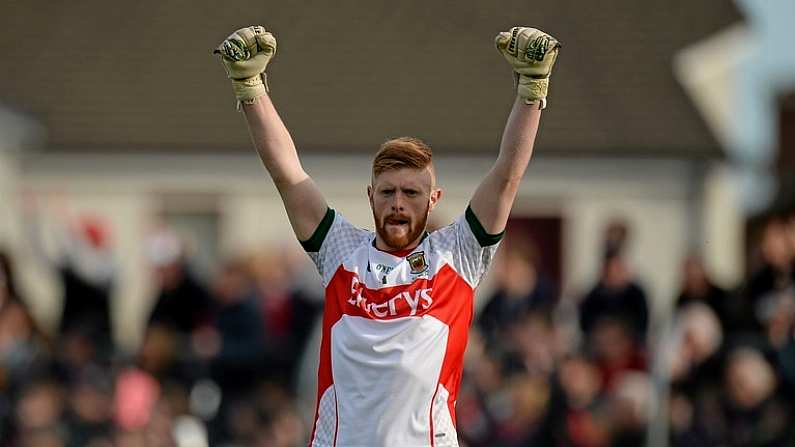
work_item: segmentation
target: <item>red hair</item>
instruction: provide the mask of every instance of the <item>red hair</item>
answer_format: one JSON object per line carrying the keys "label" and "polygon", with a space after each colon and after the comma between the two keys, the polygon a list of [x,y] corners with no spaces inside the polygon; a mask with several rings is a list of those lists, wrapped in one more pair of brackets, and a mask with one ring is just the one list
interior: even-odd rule
{"label": "red hair", "polygon": [[401,137],[386,141],[381,146],[374,159],[372,169],[372,174],[374,178],[386,171],[405,168],[416,169],[423,169],[429,166],[433,169],[432,162],[432,150],[427,144],[418,138],[410,137]]}

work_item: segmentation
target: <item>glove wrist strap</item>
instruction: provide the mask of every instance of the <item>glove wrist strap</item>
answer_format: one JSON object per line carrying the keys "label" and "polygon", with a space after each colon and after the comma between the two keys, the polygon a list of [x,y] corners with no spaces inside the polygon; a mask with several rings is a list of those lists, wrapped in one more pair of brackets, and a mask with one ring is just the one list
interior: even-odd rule
{"label": "glove wrist strap", "polygon": [[533,78],[523,75],[519,75],[517,85],[517,94],[524,99],[526,104],[538,104],[539,109],[545,109],[547,104],[546,98],[548,89],[549,78]]}
{"label": "glove wrist strap", "polygon": [[241,104],[253,104],[256,98],[266,95],[269,90],[265,73],[245,79],[232,79],[232,84],[235,95],[238,100],[237,108],[240,109]]}

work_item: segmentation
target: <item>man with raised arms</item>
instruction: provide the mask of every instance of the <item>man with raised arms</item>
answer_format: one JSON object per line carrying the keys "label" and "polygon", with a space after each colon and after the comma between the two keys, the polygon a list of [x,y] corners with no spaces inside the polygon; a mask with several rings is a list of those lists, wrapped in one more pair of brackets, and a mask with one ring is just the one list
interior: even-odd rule
{"label": "man with raised arms", "polygon": [[386,141],[375,155],[367,193],[376,232],[356,228],[327,204],[319,188],[303,169],[293,142],[267,94],[265,68],[276,51],[276,39],[260,25],[234,31],[217,49],[245,116],[256,149],[281,196],[295,234],[316,265],[326,291],[318,376],[317,402],[310,445],[315,447],[434,446],[457,446],[455,404],[463,368],[463,356],[473,312],[474,291],[492,261],[503,232],[521,180],[530,160],[542,110],[546,105],[548,80],[560,46],[557,40],[536,28],[515,27],[496,36],[496,46],[517,75],[517,95],[503,134],[498,159],[477,188],[466,210],[452,224],[430,233],[425,230],[428,216],[443,196],[437,184],[431,149],[419,139],[406,137]]}

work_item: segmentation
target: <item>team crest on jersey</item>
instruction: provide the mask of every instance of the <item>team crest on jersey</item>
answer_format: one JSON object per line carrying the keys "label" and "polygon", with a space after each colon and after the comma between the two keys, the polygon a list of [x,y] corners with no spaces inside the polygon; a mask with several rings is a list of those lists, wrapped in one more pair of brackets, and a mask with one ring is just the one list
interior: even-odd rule
{"label": "team crest on jersey", "polygon": [[429,266],[426,259],[424,252],[418,252],[410,255],[406,258],[410,266],[411,270],[410,269],[411,274],[420,274],[428,270]]}

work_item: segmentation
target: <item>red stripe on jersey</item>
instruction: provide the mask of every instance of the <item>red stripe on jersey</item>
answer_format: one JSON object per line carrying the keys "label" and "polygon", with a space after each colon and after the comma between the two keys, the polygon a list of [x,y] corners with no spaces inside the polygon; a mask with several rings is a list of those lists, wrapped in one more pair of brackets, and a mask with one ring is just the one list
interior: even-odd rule
{"label": "red stripe on jersey", "polygon": [[[333,324],[341,318],[342,312],[338,304],[338,300],[332,299],[328,292],[328,287],[324,306],[321,343],[319,356],[318,377],[318,381],[315,414],[312,433],[310,440],[310,446],[314,443],[317,427],[317,423],[319,416],[319,408],[322,396],[326,389],[333,384],[331,365],[330,331]],[[338,420],[335,424],[334,444],[336,445],[336,433],[338,425]],[[335,408],[337,407],[336,396],[335,397]]]}
{"label": "red stripe on jersey", "polygon": [[448,408],[454,427],[456,427],[456,415],[454,407],[462,378],[464,354],[468,340],[468,333],[473,317],[473,302],[474,290],[459,276],[449,266],[445,266],[440,273],[447,268],[455,277],[455,281],[445,281],[447,286],[442,289],[442,296],[446,298],[442,301],[440,306],[431,309],[429,314],[448,324],[449,332],[445,356],[440,374],[440,382],[449,393],[448,402]]}

